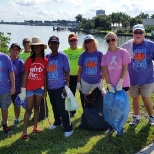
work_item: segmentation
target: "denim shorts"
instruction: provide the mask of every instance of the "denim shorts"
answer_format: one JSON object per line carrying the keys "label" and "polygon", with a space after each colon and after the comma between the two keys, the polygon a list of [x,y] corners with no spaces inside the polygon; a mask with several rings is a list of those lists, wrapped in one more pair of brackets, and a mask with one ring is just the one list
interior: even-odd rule
{"label": "denim shorts", "polygon": [[34,95],[43,96],[44,92],[45,91],[40,88],[37,89],[33,90],[26,90],[26,97],[29,97]]}
{"label": "denim shorts", "polygon": [[0,94],[0,108],[4,110],[8,109],[8,108],[11,104],[11,97],[10,92],[7,92],[3,94]]}

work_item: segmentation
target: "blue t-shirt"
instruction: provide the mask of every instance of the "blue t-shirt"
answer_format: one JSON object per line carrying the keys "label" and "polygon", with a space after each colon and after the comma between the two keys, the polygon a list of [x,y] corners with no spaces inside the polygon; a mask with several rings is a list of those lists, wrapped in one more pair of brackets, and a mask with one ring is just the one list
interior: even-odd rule
{"label": "blue t-shirt", "polygon": [[15,74],[15,83],[16,93],[20,93],[21,92],[21,88],[22,78],[24,71],[24,61],[19,58],[15,59],[14,61],[12,61]]}
{"label": "blue t-shirt", "polygon": [[130,63],[128,68],[130,77],[130,81],[131,85],[141,85],[148,84],[154,82],[153,71],[153,62],[152,62],[154,59],[154,42],[153,42],[149,40],[145,39],[141,44],[133,44],[133,58],[131,59],[131,63]]}
{"label": "blue t-shirt", "polygon": [[92,52],[94,53],[89,53],[86,51],[81,54],[79,58],[78,65],[83,67],[82,73],[81,74],[81,78],[86,82],[90,84],[96,84],[100,82],[101,76],[101,65],[102,57],[103,55],[101,51],[96,50],[96,51]]}
{"label": "blue t-shirt", "polygon": [[0,52],[0,94],[3,94],[7,92],[10,92],[11,87],[10,74],[12,72],[14,72],[13,67],[12,61],[11,60],[9,56],[5,54]]}
{"label": "blue t-shirt", "polygon": [[47,88],[50,89],[55,89],[65,86],[66,82],[65,75],[65,71],[69,71],[70,69],[70,68],[67,56],[64,53],[60,52],[59,51],[57,55],[53,57],[52,55],[51,57],[51,54],[46,55],[47,59],[48,59],[47,74]]}

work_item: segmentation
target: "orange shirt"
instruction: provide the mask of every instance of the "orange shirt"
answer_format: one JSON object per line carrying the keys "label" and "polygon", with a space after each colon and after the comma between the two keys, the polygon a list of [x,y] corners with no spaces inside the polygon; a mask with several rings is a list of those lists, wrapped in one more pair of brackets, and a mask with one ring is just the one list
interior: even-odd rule
{"label": "orange shirt", "polygon": [[36,57],[33,63],[32,60],[30,57],[26,60],[25,65],[25,71],[29,73],[28,74],[26,85],[26,90],[34,90],[39,88],[44,87],[45,76],[47,68],[48,60],[47,58],[44,58],[44,60],[41,58]]}

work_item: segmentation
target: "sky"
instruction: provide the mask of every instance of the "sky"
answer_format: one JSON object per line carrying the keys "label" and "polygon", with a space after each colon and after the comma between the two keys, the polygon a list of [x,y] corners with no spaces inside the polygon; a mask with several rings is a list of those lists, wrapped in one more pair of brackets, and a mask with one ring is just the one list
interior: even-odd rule
{"label": "sky", "polygon": [[134,17],[138,15],[142,12],[149,14],[149,15],[154,14],[153,0],[0,0],[0,21],[2,20],[7,22],[8,21],[13,21],[22,22],[25,20],[38,20],[42,21],[49,20],[47,21],[62,20],[69,20],[74,21],[76,16],[79,14],[81,14],[83,18],[92,19],[96,14],[96,10],[100,9],[105,10],[105,14],[108,15],[112,13],[113,12],[123,12],[131,16],[132,17]]}

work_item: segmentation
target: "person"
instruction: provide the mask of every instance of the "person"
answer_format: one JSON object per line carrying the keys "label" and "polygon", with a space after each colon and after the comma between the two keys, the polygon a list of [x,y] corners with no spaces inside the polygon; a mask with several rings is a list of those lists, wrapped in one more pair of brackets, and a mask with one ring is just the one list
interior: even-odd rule
{"label": "person", "polygon": [[154,42],[153,42],[149,40],[145,39],[145,29],[143,24],[138,24],[133,26],[133,39],[130,40],[121,46],[127,50],[131,58],[131,63],[130,63],[128,68],[130,77],[130,85],[131,83],[129,95],[132,97],[133,114],[132,118],[134,119],[130,123],[131,126],[137,125],[140,121],[139,113],[140,103],[140,96],[141,96],[145,107],[147,112],[149,116],[148,118],[149,120],[149,125],[154,125],[153,107],[152,102],[150,97],[153,92],[154,88],[153,66],[152,60],[153,61],[154,59]]}
{"label": "person", "polygon": [[64,130],[64,136],[67,137],[71,136],[73,133],[73,129],[72,124],[70,120],[68,112],[65,109],[65,100],[66,92],[64,89],[65,85],[69,86],[69,74],[70,68],[67,56],[62,52],[58,51],[59,46],[60,42],[59,43],[59,38],[55,36],[51,36],[48,41],[48,45],[52,52],[46,56],[48,58],[47,75],[47,89],[50,100],[50,104],[51,103],[54,116],[54,121],[53,125],[50,126],[49,129],[54,129],[63,124]]}
{"label": "person", "polygon": [[39,109],[39,108],[43,95],[46,96],[46,75],[47,63],[48,61],[46,57],[45,59],[45,51],[44,51],[47,47],[47,45],[43,44],[40,37],[36,37],[36,36],[32,38],[32,42],[30,43],[31,51],[31,56],[26,60],[25,65],[25,70],[23,78],[21,92],[19,95],[20,99],[23,100],[26,98],[27,103],[25,112],[24,119],[23,132],[21,137],[24,139],[28,139],[29,137],[27,134],[28,121],[33,107],[34,107],[34,125],[33,132],[35,133],[39,133],[42,131],[37,128],[38,123]]}
{"label": "person", "polygon": [[97,40],[91,35],[85,35],[84,39],[83,40],[83,48],[84,52],[80,55],[78,63],[79,67],[78,73],[78,77],[77,86],[78,90],[82,90],[81,91],[84,95],[86,94],[90,94],[91,90],[96,89],[94,88],[99,87],[102,91],[103,89],[103,75],[101,69],[101,61],[103,56],[102,52],[97,49],[98,45]]}
{"label": "person", "polygon": [[[123,88],[126,92],[127,91],[130,89],[130,80],[128,72],[128,64],[130,63],[130,59],[126,49],[121,48],[117,46],[118,39],[117,35],[113,32],[109,32],[105,37],[106,41],[108,45],[108,49],[105,55],[103,56],[101,64],[102,68],[102,70],[104,74],[108,89],[109,92],[114,93],[116,92],[114,91],[121,91]],[[110,126],[107,131],[108,134],[113,132],[114,130],[115,129]],[[119,136],[123,135],[123,127],[122,130],[121,130],[117,132],[117,136]]]}
{"label": "person", "polygon": [[11,103],[11,94],[12,96],[15,92],[15,77],[13,67],[13,65],[9,56],[1,52],[0,53],[0,105],[2,117],[2,124],[4,133],[10,133],[11,131],[10,127],[7,125],[8,113],[8,109]]}
{"label": "person", "polygon": [[24,61],[19,58],[18,57],[19,54],[21,49],[19,44],[17,43],[13,43],[12,45],[11,43],[10,50],[10,57],[13,64],[14,71],[15,75],[15,86],[16,90],[14,95],[11,96],[12,102],[13,102],[14,110],[15,117],[14,124],[12,125],[17,126],[19,124],[20,108],[19,109],[15,103],[15,100],[17,96],[21,91],[21,86],[22,78],[24,71]]}
{"label": "person", "polygon": [[[68,42],[70,46],[71,47],[66,48],[63,52],[67,55],[70,63],[70,78],[69,85],[70,89],[72,92],[75,97],[77,83],[78,69],[79,65],[78,67],[78,60],[80,55],[83,51],[82,47],[78,46],[77,47],[78,42],[78,38],[76,34],[70,34],[68,37]],[[84,96],[80,90],[80,95],[82,107],[83,107],[84,101]],[[70,115],[73,117],[75,115],[76,111],[72,111],[71,110]]]}
{"label": "person", "polygon": [[31,43],[30,39],[28,38],[24,38],[22,44],[24,48],[24,52],[23,50],[19,55],[19,58],[23,60],[25,62],[28,57],[30,57],[31,51],[29,44]]}

